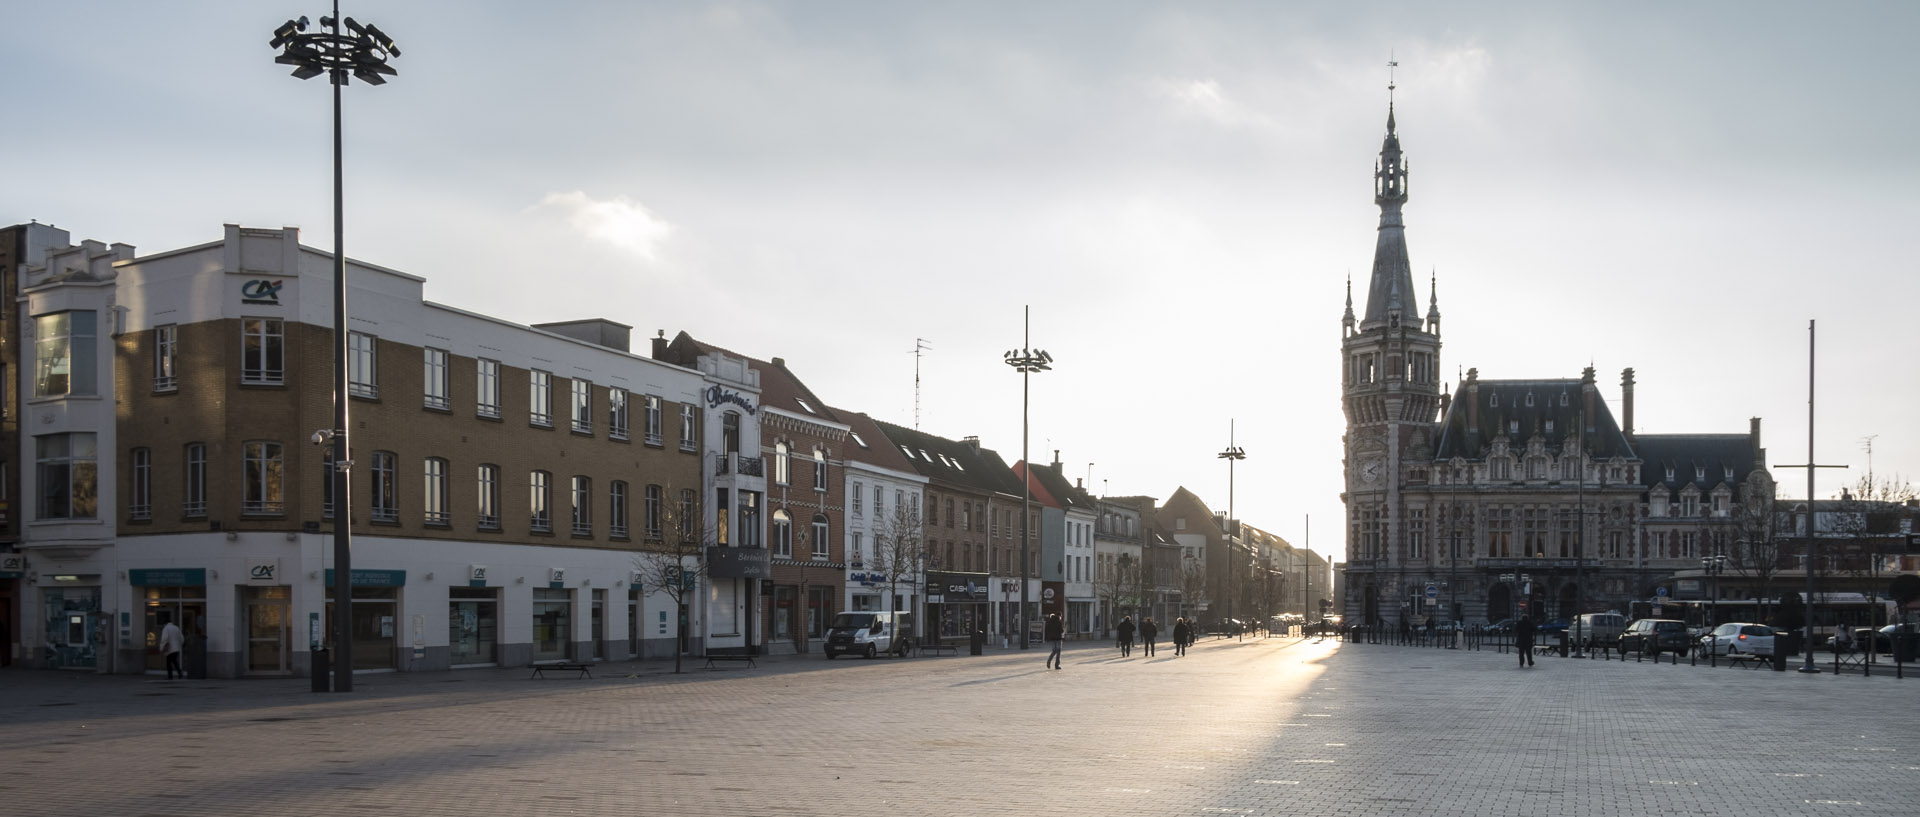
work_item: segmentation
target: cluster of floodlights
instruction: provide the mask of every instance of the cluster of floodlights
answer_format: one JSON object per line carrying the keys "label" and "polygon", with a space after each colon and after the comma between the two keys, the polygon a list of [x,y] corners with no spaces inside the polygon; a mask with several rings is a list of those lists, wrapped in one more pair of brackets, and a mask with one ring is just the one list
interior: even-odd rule
{"label": "cluster of floodlights", "polygon": [[1013,367],[1017,372],[1026,373],[1050,370],[1053,359],[1045,350],[1023,348],[1008,351],[1003,356],[1004,362]]}
{"label": "cluster of floodlights", "polygon": [[[348,84],[348,73],[371,85],[385,84],[385,76],[395,75],[396,71],[385,63],[388,59],[400,56],[400,51],[389,37],[373,25],[361,25],[350,17],[341,18],[337,16],[321,16],[320,27],[330,30],[306,33],[309,23],[305,16],[288,21],[274,31],[270,47],[284,49],[274,62],[295,67],[291,75],[300,79],[309,79],[329,72],[334,85]],[[343,23],[347,33],[340,33]]]}

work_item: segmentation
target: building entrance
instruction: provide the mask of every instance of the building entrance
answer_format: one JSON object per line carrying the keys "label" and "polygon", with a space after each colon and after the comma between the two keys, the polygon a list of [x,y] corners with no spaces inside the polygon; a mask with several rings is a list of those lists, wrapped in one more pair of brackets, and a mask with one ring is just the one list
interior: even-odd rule
{"label": "building entrance", "polygon": [[246,673],[250,675],[285,675],[291,673],[290,652],[291,589],[286,586],[247,586],[244,592],[244,603]]}
{"label": "building entrance", "polygon": [[[165,656],[159,650],[160,632],[168,619],[179,626],[188,645],[203,644],[206,635],[205,586],[163,586],[141,588],[144,597],[143,614],[145,633],[145,672],[165,674],[166,668]],[[183,660],[183,666],[190,673],[197,671],[190,660]],[[194,650],[188,649],[185,656],[193,656]]]}

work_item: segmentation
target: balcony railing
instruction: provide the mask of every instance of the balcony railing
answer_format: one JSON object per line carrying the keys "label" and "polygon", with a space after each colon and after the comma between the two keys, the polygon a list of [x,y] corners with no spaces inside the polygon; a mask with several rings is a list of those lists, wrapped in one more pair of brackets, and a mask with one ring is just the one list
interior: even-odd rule
{"label": "balcony railing", "polygon": [[741,476],[750,476],[757,477],[764,476],[764,462],[762,458],[742,456],[738,454],[717,454],[716,459],[715,474],[720,475],[735,473]]}

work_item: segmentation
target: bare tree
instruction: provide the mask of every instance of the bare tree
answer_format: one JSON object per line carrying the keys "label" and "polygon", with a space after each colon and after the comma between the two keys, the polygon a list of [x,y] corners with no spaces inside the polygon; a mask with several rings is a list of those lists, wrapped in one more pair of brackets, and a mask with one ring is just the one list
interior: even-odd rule
{"label": "bare tree", "polygon": [[898,587],[903,581],[910,584],[919,580],[926,551],[923,532],[924,528],[917,506],[911,503],[897,503],[892,516],[874,536],[875,552],[870,571],[879,574],[887,588],[887,612],[893,612]]}
{"label": "bare tree", "polygon": [[[1773,596],[1773,580],[1781,566],[1784,537],[1779,534],[1773,496],[1755,494],[1738,503],[1735,508],[1734,542],[1726,566],[1735,574],[1754,579],[1759,585],[1758,599],[1760,605]],[[1767,616],[1762,608],[1759,618],[1764,621]]]}
{"label": "bare tree", "polygon": [[1180,577],[1180,584],[1183,606],[1192,605],[1196,611],[1209,601],[1207,590],[1207,577],[1204,564],[1198,559],[1190,558],[1185,560]]}
{"label": "bare tree", "polygon": [[1096,576],[1095,589],[1097,596],[1106,602],[1108,613],[1102,620],[1102,638],[1106,637],[1112,626],[1112,616],[1120,613],[1134,600],[1131,596],[1139,586],[1140,563],[1130,554],[1122,553],[1107,570]]}
{"label": "bare tree", "polygon": [[[657,509],[648,509],[653,518],[645,519],[641,549],[634,557],[634,569],[640,578],[644,591],[657,591],[671,601],[678,616],[688,599],[696,597],[700,580],[707,573],[706,548],[717,543],[716,531],[706,523],[699,492],[687,488],[677,492],[678,502],[667,500],[676,493],[669,486],[662,489],[662,501]],[[676,632],[674,639],[675,673],[682,673],[681,633]]]}

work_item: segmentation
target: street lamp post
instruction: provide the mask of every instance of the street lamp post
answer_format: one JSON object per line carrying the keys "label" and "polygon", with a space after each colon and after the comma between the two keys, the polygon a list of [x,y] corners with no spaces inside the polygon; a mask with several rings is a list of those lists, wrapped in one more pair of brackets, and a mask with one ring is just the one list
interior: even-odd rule
{"label": "street lamp post", "polygon": [[[1234,444],[1234,420],[1230,419],[1230,445],[1216,456],[1221,459],[1225,459],[1229,465],[1229,511],[1227,521],[1227,563],[1226,612],[1228,618],[1237,620],[1238,611],[1234,602],[1235,588],[1234,556],[1237,549],[1236,536],[1238,529],[1234,508],[1234,465],[1239,461],[1245,459],[1246,453],[1243,449]],[[1244,631],[1244,625],[1236,623],[1237,629]]]}
{"label": "street lamp post", "polygon": [[1023,390],[1022,415],[1022,502],[1020,563],[1020,609],[1016,618],[1017,632],[1021,650],[1030,649],[1027,622],[1029,599],[1030,536],[1031,468],[1028,458],[1029,429],[1030,375],[1035,372],[1050,370],[1053,359],[1045,350],[1030,348],[1030,305],[1025,310],[1023,322],[1023,347],[1005,352],[1003,362],[1022,374]]}
{"label": "street lamp post", "polygon": [[276,27],[269,47],[282,50],[274,62],[295,67],[291,75],[304,80],[327,73],[333,89],[333,211],[334,221],[333,322],[333,428],[316,436],[316,441],[332,440],[334,459],[333,485],[334,513],[334,607],[332,648],[334,692],[352,692],[351,544],[350,457],[348,414],[348,343],[343,218],[341,89],[349,83],[349,72],[369,85],[380,85],[397,72],[385,63],[401,54],[390,38],[373,25],[364,25],[340,16],[336,0],[332,15],[320,18],[321,31],[307,32],[308,22],[304,16]]}

